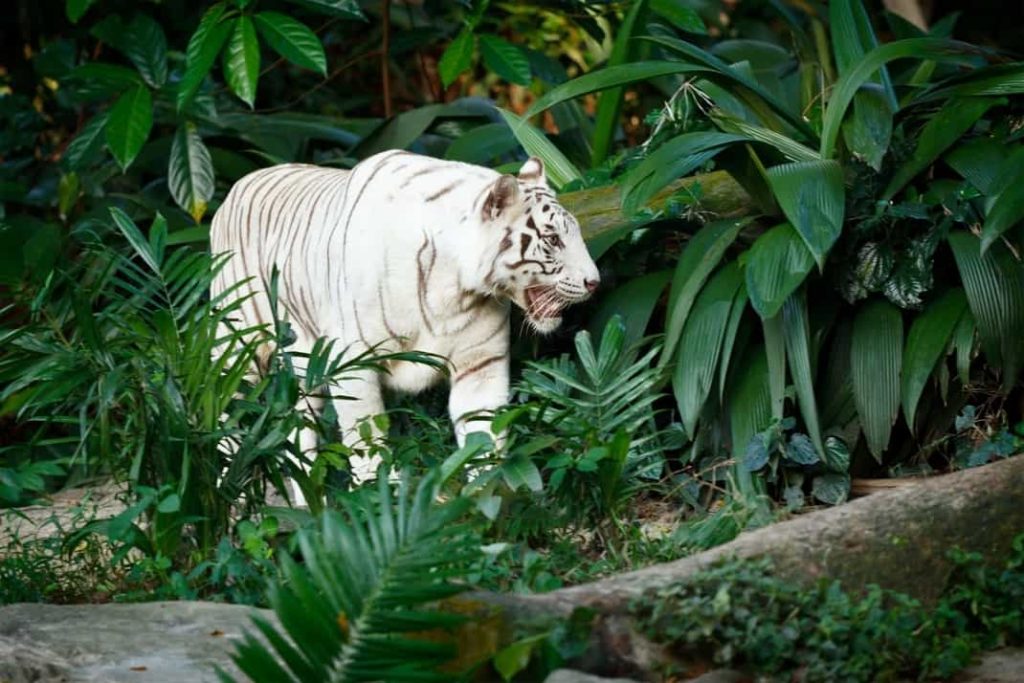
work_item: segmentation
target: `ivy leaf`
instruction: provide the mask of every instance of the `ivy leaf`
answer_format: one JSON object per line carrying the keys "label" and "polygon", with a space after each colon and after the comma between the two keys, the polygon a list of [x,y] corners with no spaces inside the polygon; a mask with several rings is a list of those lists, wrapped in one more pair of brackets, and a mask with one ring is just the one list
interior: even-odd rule
{"label": "ivy leaf", "polygon": [[200,221],[214,192],[214,170],[210,154],[198,133],[195,124],[186,121],[177,129],[172,142],[168,170],[168,185],[175,202],[193,217],[196,222]]}
{"label": "ivy leaf", "polygon": [[481,34],[480,39],[481,53],[486,66],[507,81],[521,85],[529,85],[532,79],[529,61],[524,52],[518,47],[492,34]]}
{"label": "ivy leaf", "polygon": [[743,464],[748,471],[755,471],[760,469],[767,464],[770,454],[766,442],[765,434],[757,433],[750,439],[744,452]]}
{"label": "ivy leaf", "polygon": [[139,84],[120,97],[111,109],[105,129],[107,143],[115,159],[124,172],[138,154],[149,135],[152,125],[152,101],[149,89]]}
{"label": "ivy leaf", "polygon": [[212,66],[231,30],[231,22],[222,21],[227,8],[224,2],[213,5],[201,20],[187,47],[185,72],[179,84],[176,106],[179,113],[190,103]]}
{"label": "ivy leaf", "polygon": [[313,31],[304,24],[286,15],[277,12],[265,11],[254,15],[253,20],[257,29],[273,50],[295,65],[313,70],[324,76],[327,72],[327,65],[324,50],[320,40]]}
{"label": "ivy leaf", "polygon": [[459,76],[471,67],[474,48],[474,37],[472,31],[468,28],[464,28],[449,45],[443,53],[438,65],[440,75],[445,88],[449,87]]}
{"label": "ivy leaf", "polygon": [[815,448],[809,437],[803,434],[796,433],[791,435],[789,442],[786,447],[785,452],[786,459],[792,462],[802,465],[813,465],[819,462],[819,457]]}
{"label": "ivy leaf", "polygon": [[224,76],[232,91],[252,108],[255,100],[260,64],[259,46],[254,25],[250,17],[242,15],[236,19],[230,40],[224,53]]}

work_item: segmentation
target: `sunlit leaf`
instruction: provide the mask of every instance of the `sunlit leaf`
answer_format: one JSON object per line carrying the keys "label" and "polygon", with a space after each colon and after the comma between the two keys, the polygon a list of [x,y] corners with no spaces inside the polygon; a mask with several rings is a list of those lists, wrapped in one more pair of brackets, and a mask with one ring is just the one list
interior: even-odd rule
{"label": "sunlit leaf", "polygon": [[521,85],[529,85],[532,79],[529,61],[522,49],[492,34],[480,34],[479,41],[481,55],[486,66],[507,81]]}
{"label": "sunlit leaf", "polygon": [[580,172],[564,154],[539,130],[528,123],[526,119],[500,108],[499,112],[508,124],[513,133],[526,152],[531,156],[538,156],[544,163],[548,178],[553,184],[559,187],[581,177]]}
{"label": "sunlit leaf", "polygon": [[210,155],[194,124],[187,122],[180,125],[174,136],[171,146],[168,169],[168,185],[175,202],[198,222],[204,214],[215,189],[214,180],[214,171]]}
{"label": "sunlit leaf", "polygon": [[450,86],[459,76],[471,67],[475,43],[475,38],[470,28],[463,28],[446,48],[438,64],[438,68],[444,87]]}

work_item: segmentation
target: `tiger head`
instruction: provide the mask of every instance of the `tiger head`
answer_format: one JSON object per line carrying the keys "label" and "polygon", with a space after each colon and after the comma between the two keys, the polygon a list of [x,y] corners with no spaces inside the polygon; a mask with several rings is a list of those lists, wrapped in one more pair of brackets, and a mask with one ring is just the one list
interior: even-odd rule
{"label": "tiger head", "polygon": [[577,220],[560,205],[546,182],[543,164],[539,158],[529,158],[517,176],[503,175],[492,185],[482,204],[481,217],[497,243],[497,250],[485,279],[486,286],[505,295],[523,310],[529,323],[540,333],[551,333],[561,324],[563,308],[589,298],[599,285],[599,272],[586,247]]}

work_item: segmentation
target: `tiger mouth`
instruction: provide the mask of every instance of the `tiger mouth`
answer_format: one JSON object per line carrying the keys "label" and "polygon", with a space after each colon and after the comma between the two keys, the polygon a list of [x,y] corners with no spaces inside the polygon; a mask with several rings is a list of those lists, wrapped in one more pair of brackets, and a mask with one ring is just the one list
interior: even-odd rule
{"label": "tiger mouth", "polygon": [[540,285],[526,288],[524,294],[526,304],[525,311],[530,318],[537,320],[548,320],[558,318],[565,305],[553,286]]}

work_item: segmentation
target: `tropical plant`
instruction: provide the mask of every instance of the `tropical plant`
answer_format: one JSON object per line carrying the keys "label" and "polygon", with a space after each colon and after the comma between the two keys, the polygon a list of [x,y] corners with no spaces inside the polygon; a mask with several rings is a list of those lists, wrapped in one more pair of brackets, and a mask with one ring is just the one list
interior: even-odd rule
{"label": "tropical plant", "polygon": [[[989,368],[1000,373],[1003,392],[1015,387],[1021,363],[1019,339],[1024,330],[1024,282],[1013,229],[1024,216],[1024,208],[1010,189],[1020,178],[1020,93],[1024,92],[1024,66],[999,62],[993,53],[945,38],[951,23],[938,23],[932,33],[879,45],[863,5],[855,0],[829,3],[827,14],[781,12],[796,49],[762,41],[724,41],[707,50],[659,30],[637,36],[649,58],[609,65],[551,89],[530,107],[523,120],[578,96],[656,79],[675,79],[670,101],[654,118],[655,136],[635,154],[621,156],[625,169],[618,180],[625,213],[636,212],[657,191],[679,177],[714,163],[731,172],[761,206],[766,221],[713,221],[699,230],[682,250],[668,294],[664,346],[658,362],[672,383],[679,412],[692,442],[691,461],[727,450],[744,468],[762,468],[767,447],[748,451],[753,440],[767,443],[762,432],[794,411],[811,448],[791,449],[813,495],[828,503],[841,501],[848,484],[846,448],[889,465],[908,455],[889,451],[892,428],[902,408],[908,431],[926,445],[949,429],[956,412],[977,382],[985,382],[985,368],[971,365],[980,345]],[[645,296],[612,297],[611,310],[628,311],[645,326],[662,287],[635,288]],[[855,456],[853,465],[869,472],[869,462]],[[945,360],[951,352],[957,360],[954,374]],[[939,268],[935,262],[955,262],[955,268]]]}
{"label": "tropical plant", "polygon": [[248,634],[233,659],[251,681],[435,681],[454,680],[456,675],[437,668],[455,655],[443,632],[464,622],[463,617],[427,606],[467,589],[458,582],[480,555],[479,538],[462,520],[471,504],[462,497],[438,504],[439,478],[436,471],[415,484],[405,475],[394,492],[382,468],[375,490],[366,487],[344,501],[343,512],[325,512],[314,530],[300,529],[297,542],[304,562],[300,565],[285,555],[280,562],[283,578],[272,585],[269,600],[281,624],[281,630],[259,616],[253,622],[270,647]]}

